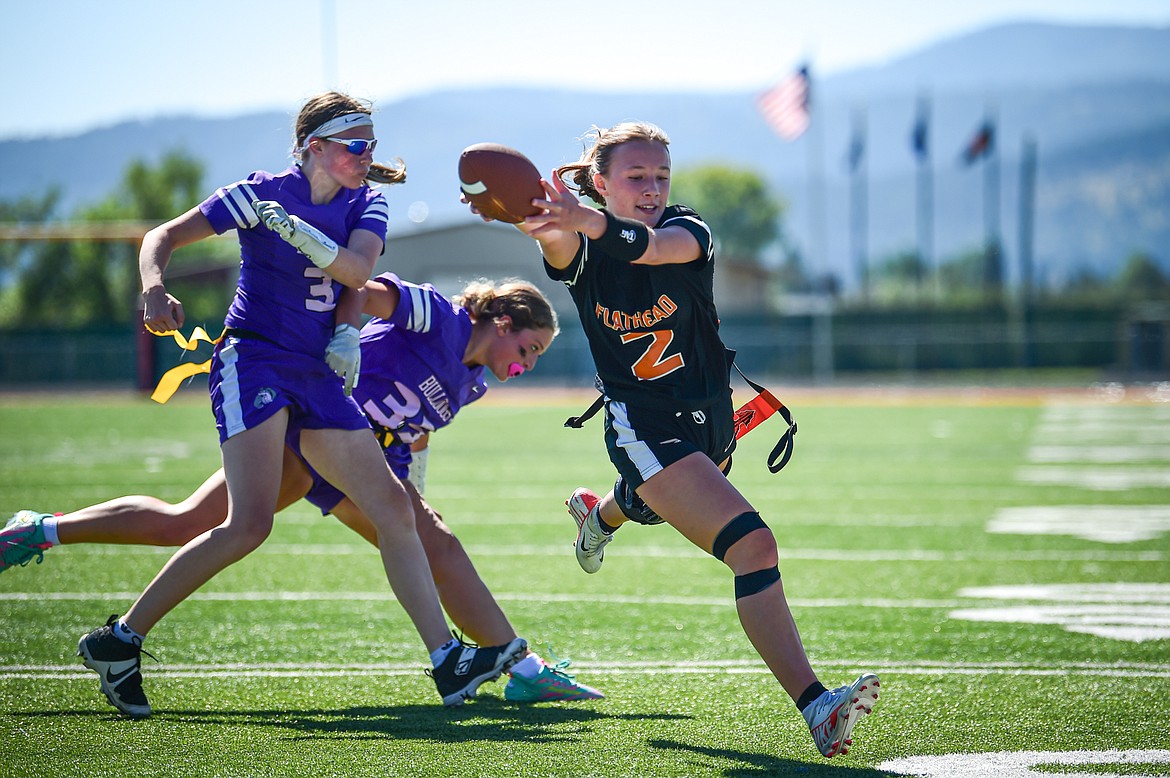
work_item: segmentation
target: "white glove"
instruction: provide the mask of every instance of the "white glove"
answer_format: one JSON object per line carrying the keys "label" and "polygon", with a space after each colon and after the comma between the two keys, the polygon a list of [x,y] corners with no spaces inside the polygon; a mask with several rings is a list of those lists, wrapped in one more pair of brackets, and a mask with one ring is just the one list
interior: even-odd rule
{"label": "white glove", "polygon": [[328,364],[338,375],[344,379],[344,391],[347,396],[352,394],[352,390],[358,383],[361,358],[359,329],[349,324],[340,324],[335,327],[335,332],[326,349],[325,358]]}
{"label": "white glove", "polygon": [[325,270],[337,257],[339,249],[337,243],[316,228],[294,215],[290,216],[280,204],[274,201],[264,201],[256,200],[251,204],[260,220],[270,229],[312,261],[318,267]]}

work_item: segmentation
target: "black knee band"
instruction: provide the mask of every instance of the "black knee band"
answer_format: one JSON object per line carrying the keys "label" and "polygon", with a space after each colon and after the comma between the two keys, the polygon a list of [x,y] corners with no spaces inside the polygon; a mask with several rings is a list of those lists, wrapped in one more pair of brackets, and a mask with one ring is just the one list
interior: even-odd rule
{"label": "black knee band", "polygon": [[779,581],[781,577],[777,566],[770,568],[753,572],[735,577],[735,598],[738,599],[759,593]]}
{"label": "black knee band", "polygon": [[627,518],[637,523],[645,525],[655,525],[664,523],[664,519],[655,512],[640,498],[623,477],[619,475],[615,483],[614,492],[617,504]]}
{"label": "black knee band", "polygon": [[746,535],[755,530],[768,528],[757,512],[746,512],[734,518],[719,532],[713,544],[712,555],[722,562],[729,548]]}

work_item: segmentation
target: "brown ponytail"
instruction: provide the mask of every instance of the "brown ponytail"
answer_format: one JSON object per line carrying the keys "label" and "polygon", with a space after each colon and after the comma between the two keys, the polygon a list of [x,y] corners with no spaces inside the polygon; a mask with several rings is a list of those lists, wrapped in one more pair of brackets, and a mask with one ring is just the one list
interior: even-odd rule
{"label": "brown ponytail", "polygon": [[669,138],[662,129],[651,123],[631,121],[621,123],[608,129],[595,126],[581,139],[587,143],[593,137],[593,145],[587,145],[579,161],[561,166],[555,171],[555,175],[580,194],[601,205],[605,205],[605,200],[597,191],[592,180],[595,174],[608,175],[613,154],[617,147],[630,141],[643,140],[659,143],[664,147],[669,148]]}

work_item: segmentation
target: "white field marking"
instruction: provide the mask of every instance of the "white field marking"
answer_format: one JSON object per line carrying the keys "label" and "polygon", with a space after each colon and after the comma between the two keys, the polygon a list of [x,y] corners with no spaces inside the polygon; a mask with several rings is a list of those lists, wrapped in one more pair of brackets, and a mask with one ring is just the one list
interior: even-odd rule
{"label": "white field marking", "polygon": [[[1098,677],[1144,679],[1170,678],[1170,664],[1029,663],[990,662],[986,663],[924,662],[893,663],[888,660],[866,662],[850,659],[820,662],[820,666],[849,670],[861,666],[872,668],[878,673],[929,676],[966,676],[985,677],[992,675],[1015,677]],[[408,676],[419,674],[423,665],[421,661],[365,664],[288,663],[162,664],[150,667],[150,676],[173,678]],[[580,661],[573,664],[574,672],[602,672],[613,675],[704,674],[770,675],[768,668],[758,659],[729,660],[637,661]],[[22,679],[91,680],[90,671],[77,663],[48,665],[0,665],[0,681]]]}
{"label": "white field marking", "polygon": [[[189,596],[187,600],[226,602],[364,602],[369,601],[390,602],[394,600],[392,592],[388,589],[384,592],[210,592],[200,591]],[[929,609],[944,610],[964,607],[972,603],[966,600],[821,598],[817,599],[791,598],[788,603],[794,607],[815,608],[862,607],[889,609]],[[605,594],[606,604],[656,607],[663,605],[727,608],[735,607],[730,585],[727,595],[714,597],[686,596],[658,596]],[[135,600],[139,593],[125,592],[0,592],[0,602],[51,602]],[[596,604],[598,598],[592,594],[570,594],[542,593],[538,599],[543,603]],[[534,601],[531,593],[493,593],[494,598],[500,601],[526,603]]]}
{"label": "white field marking", "polygon": [[[835,549],[808,549],[792,550],[780,549],[779,558],[790,561],[912,562],[988,562],[1163,562],[1167,556],[1163,551],[1122,551],[1100,550],[1073,551],[1051,550],[1023,551],[985,551],[963,552],[926,550],[854,551]],[[368,544],[294,544],[266,543],[251,555],[334,556],[365,555],[377,558],[375,550]],[[526,557],[563,558],[572,545],[567,543],[547,546],[504,545],[500,546],[465,545],[469,557]],[[643,545],[620,547],[609,547],[614,558],[646,558],[689,559],[710,558],[710,554],[690,545],[668,546]],[[75,547],[70,553],[81,555],[174,555],[175,548],[164,547],[87,544],[85,548]]]}
{"label": "white field marking", "polygon": [[1157,461],[1170,461],[1170,445],[1162,444],[1122,445],[1093,445],[1083,446],[1046,444],[1032,446],[1027,453],[1028,461],[1036,463],[1087,463],[1110,464]]}
{"label": "white field marking", "polygon": [[[953,529],[957,526],[974,526],[978,519],[961,520],[946,516],[934,516],[927,514],[916,516],[881,516],[846,514],[837,516],[814,515],[778,517],[769,523],[774,527],[783,528],[813,526],[884,528],[940,528]],[[465,518],[461,515],[449,522],[455,531],[471,526],[497,526],[546,527],[560,519],[554,516],[551,520],[548,511],[513,512],[507,515],[493,516],[476,515]],[[454,500],[444,489],[444,498]],[[660,532],[671,532],[665,528],[659,528]],[[953,495],[946,499],[956,499]]]}
{"label": "white field marking", "polygon": [[985,529],[990,533],[1036,535],[1065,535],[1093,541],[1118,544],[1155,539],[1170,531],[1170,505],[1111,506],[1093,505],[1059,505],[1000,508]]}
{"label": "white field marking", "polygon": [[[1062,599],[1057,595],[1029,592],[1023,586],[1018,597],[989,591],[1007,587],[988,587],[988,594],[979,588],[962,591],[956,599],[831,598],[789,598],[791,607],[804,609],[845,608],[947,610],[954,613],[979,614],[966,620],[1001,621],[1021,621],[1025,619],[997,617],[1011,609],[1000,608],[978,609],[973,608],[987,599],[1050,600],[1046,602],[1025,606],[1038,612],[1043,607],[1068,609],[1066,615],[1069,619],[1076,615],[1078,607],[1113,620],[1125,620],[1126,624],[1140,625],[1150,621],[1143,616],[1151,616],[1156,624],[1170,622],[1158,613],[1170,610],[1170,605],[1161,594],[1119,594],[1111,600],[1103,593],[1088,599]],[[297,592],[283,591],[261,592],[196,592],[187,598],[192,601],[225,602],[394,602],[393,593],[388,590],[373,592]],[[654,608],[666,605],[686,607],[731,608],[735,604],[730,590],[725,596],[658,596],[605,594],[605,604]],[[64,602],[131,601],[139,595],[135,592],[0,592],[0,602]],[[541,603],[581,604],[596,605],[597,597],[592,594],[541,593]],[[533,595],[522,592],[498,592],[493,596],[501,602],[532,603]],[[1062,623],[1048,619],[1033,623]]]}
{"label": "white field marking", "polygon": [[[951,529],[964,524],[973,527],[977,524],[977,519],[962,521],[946,516],[935,517],[928,515],[916,517],[902,516],[885,516],[860,518],[856,515],[846,515],[834,516],[811,515],[804,517],[785,517],[777,519],[773,525],[786,527],[803,526],[865,527],[870,528],[930,528],[934,527]],[[452,511],[452,515],[458,515],[450,524],[456,530],[474,526],[546,527],[551,523],[548,511],[511,512],[506,515],[477,515],[464,518],[461,511]],[[276,525],[327,526],[336,521],[332,517],[310,516],[288,516],[277,514]],[[445,489],[443,495],[444,499],[455,500]]]}
{"label": "white field marking", "polygon": [[1106,773],[1094,771],[1090,774],[1096,778],[1113,778],[1141,776],[1131,770],[1133,765],[1150,764],[1170,764],[1170,750],[1156,749],[1111,749],[1095,751],[1032,751],[952,754],[904,757],[883,762],[875,769],[902,775],[923,778],[1083,778],[1091,773],[1080,770],[1069,772],[1035,771],[1031,767],[1045,765],[1114,765],[1127,768],[1121,773]]}
{"label": "white field marking", "polygon": [[1118,442],[1119,438],[1130,443],[1143,444],[1170,443],[1170,426],[1152,426],[1148,422],[1122,425],[1099,423],[1069,425],[1042,423],[1035,427],[1032,435],[1033,439],[1065,444],[1100,442]]}
{"label": "white field marking", "polygon": [[1035,602],[1005,606],[957,609],[948,614],[951,619],[999,623],[1049,624],[1061,626],[1066,631],[1131,642],[1144,642],[1154,640],[1170,640],[1170,584],[1113,583],[1109,584],[1068,584],[971,587],[960,590],[960,596]]}
{"label": "white field marking", "polygon": [[1100,583],[1007,585],[963,588],[958,593],[959,597],[1021,601],[1044,601],[1060,603],[1117,603],[1170,605],[1170,583],[1119,583]]}
{"label": "white field marking", "polygon": [[1061,467],[1021,467],[1016,474],[1016,479],[1025,483],[1049,485],[1063,485],[1103,491],[1119,491],[1137,488],[1170,488],[1170,467],[1135,467],[1113,468]]}
{"label": "white field marking", "polygon": [[1046,406],[1043,413],[1043,421],[1131,423],[1146,421],[1170,421],[1170,408],[1165,405],[1143,405],[1121,406],[1097,405],[1074,405],[1054,403]]}

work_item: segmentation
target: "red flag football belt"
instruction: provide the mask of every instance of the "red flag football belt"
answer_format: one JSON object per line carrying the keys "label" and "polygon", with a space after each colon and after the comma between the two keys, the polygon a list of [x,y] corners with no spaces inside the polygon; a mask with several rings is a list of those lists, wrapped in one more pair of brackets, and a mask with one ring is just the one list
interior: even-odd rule
{"label": "red flag football belt", "polygon": [[[734,412],[735,439],[739,439],[757,427],[774,414],[778,412],[787,424],[787,429],[781,436],[767,459],[767,465],[770,472],[777,473],[787,464],[792,455],[797,426],[790,410],[767,389],[748,378],[737,366],[733,364],[736,370],[752,389],[757,392],[756,396]],[[604,403],[604,395],[600,395],[585,412],[578,416],[571,417],[564,422],[565,427],[580,428],[601,409]]]}

